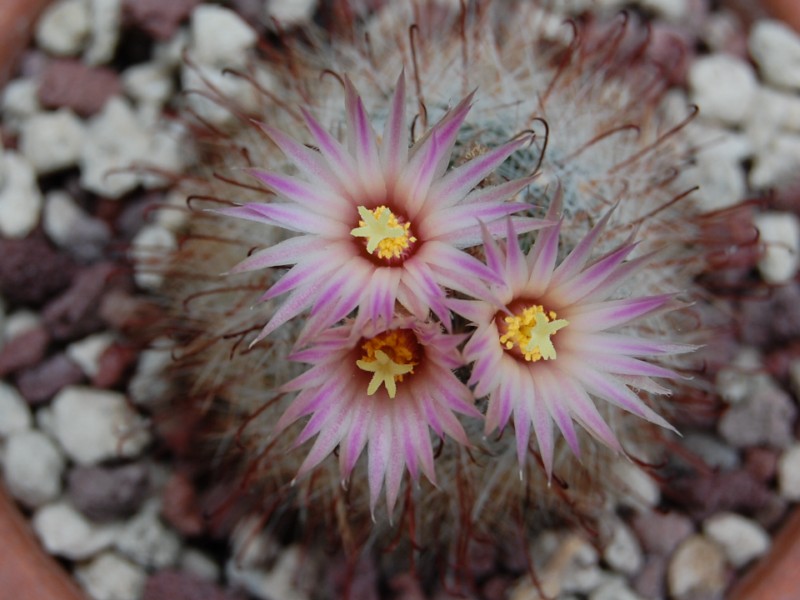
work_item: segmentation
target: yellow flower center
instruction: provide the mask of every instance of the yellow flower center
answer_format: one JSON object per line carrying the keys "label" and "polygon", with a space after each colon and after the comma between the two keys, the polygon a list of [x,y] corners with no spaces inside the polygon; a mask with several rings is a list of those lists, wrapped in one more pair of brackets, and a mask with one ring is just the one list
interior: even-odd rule
{"label": "yellow flower center", "polygon": [[361,359],[356,361],[356,365],[362,370],[373,373],[372,377],[367,389],[367,394],[373,396],[383,383],[390,398],[394,398],[397,390],[396,382],[403,382],[403,375],[413,374],[414,367],[417,363],[416,359],[418,343],[414,334],[409,329],[387,331],[366,341],[362,345],[363,355]]}
{"label": "yellow flower center", "polygon": [[384,259],[393,259],[400,258],[403,254],[417,239],[410,234],[410,223],[400,223],[392,211],[385,206],[382,205],[370,210],[362,206],[357,207],[361,219],[358,227],[351,230],[351,236],[366,238],[367,243],[366,248],[369,254],[373,254],[377,249],[377,257]]}
{"label": "yellow flower center", "polygon": [[516,345],[526,361],[535,362],[543,359],[548,360],[556,358],[556,351],[551,339],[552,335],[569,324],[568,320],[558,319],[554,311],[545,312],[544,308],[540,305],[531,305],[514,315],[505,317],[506,330],[504,334],[500,336],[499,341],[507,350],[512,350]]}

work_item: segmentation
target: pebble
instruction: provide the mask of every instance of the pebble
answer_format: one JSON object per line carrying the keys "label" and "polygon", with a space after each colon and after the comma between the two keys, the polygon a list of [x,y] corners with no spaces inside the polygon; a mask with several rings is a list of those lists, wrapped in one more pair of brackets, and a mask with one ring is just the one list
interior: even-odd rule
{"label": "pebble", "polygon": [[731,565],[737,569],[755,559],[765,554],[770,546],[770,536],[759,524],[738,514],[725,512],[717,514],[706,520],[703,524],[703,534],[721,547]]}
{"label": "pebble", "polygon": [[38,91],[39,102],[46,108],[54,108],[67,107],[84,118],[98,113],[110,98],[122,92],[122,86],[118,75],[113,69],[102,67],[92,67],[73,59],[61,59],[50,61],[41,76]]}
{"label": "pebble", "polygon": [[36,174],[33,166],[25,157],[15,151],[5,151],[0,156],[0,169],[2,184],[0,188],[0,234],[8,238],[21,238],[27,236],[39,222],[43,201],[36,179]]}
{"label": "pebble", "polygon": [[756,348],[748,347],[743,347],[737,353],[729,365],[722,368],[718,373],[716,379],[716,388],[723,400],[730,404],[737,404],[750,397],[760,386],[769,384],[769,377],[763,372],[764,367],[760,352]]}
{"label": "pebble", "polygon": [[747,114],[758,86],[755,74],[751,66],[742,60],[728,54],[717,54],[698,58],[689,68],[688,81],[692,99],[700,108],[702,117],[733,125],[741,123]]}
{"label": "pebble", "polygon": [[187,19],[195,6],[199,4],[200,0],[171,0],[167,2],[160,0],[123,0],[123,7],[126,18],[143,30],[150,34],[157,40],[168,40],[178,32],[181,22]]}
{"label": "pebble", "polygon": [[610,538],[604,546],[602,556],[604,560],[611,568],[620,573],[630,576],[634,575],[641,569],[643,562],[642,550],[635,536],[629,527],[620,520],[615,520],[611,526],[612,530]]}
{"label": "pebble", "polygon": [[296,575],[302,563],[302,550],[295,546],[290,546],[281,552],[273,568],[269,571],[255,568],[241,568],[235,557],[228,560],[225,569],[227,579],[235,586],[240,586],[255,597],[261,600],[273,600],[277,598],[284,600],[309,600],[310,596],[307,592],[298,589]]}
{"label": "pebble", "polygon": [[83,387],[72,386],[61,390],[52,403],[54,434],[70,458],[79,465],[93,465],[108,459],[137,456],[150,441],[150,435],[141,419],[129,405],[124,395],[114,392]]}
{"label": "pebble", "polygon": [[93,600],[141,600],[146,582],[147,576],[144,570],[114,552],[104,552],[86,564],[78,566],[75,570],[75,576],[78,582]]}
{"label": "pebble", "polygon": [[19,78],[8,82],[2,92],[2,99],[0,103],[3,113],[4,125],[8,125],[12,130],[16,131],[26,119],[42,110],[37,96],[39,83],[31,78]]}
{"label": "pebble", "polygon": [[79,260],[86,262],[99,260],[111,238],[111,232],[108,226],[104,221],[94,218],[79,207],[68,193],[60,190],[55,190],[46,194],[42,221],[44,230],[52,242]]}
{"label": "pebble", "polygon": [[273,19],[278,22],[280,26],[284,28],[296,26],[310,21],[316,8],[317,0],[270,0],[264,4],[265,17],[267,22],[271,23]]}
{"label": "pebble", "polygon": [[29,430],[32,424],[32,415],[30,410],[25,401],[16,389],[7,383],[0,381],[0,438],[5,438],[14,434],[23,432]]}
{"label": "pebble", "polygon": [[142,462],[120,466],[108,467],[76,467],[70,471],[67,481],[69,499],[80,512],[95,522],[105,522],[126,518],[138,511],[150,490],[150,479],[147,467]]}
{"label": "pebble", "polygon": [[170,71],[156,62],[135,65],[125,70],[122,74],[123,85],[126,93],[140,105],[153,106],[160,109],[174,93],[174,87]]}
{"label": "pebble", "polygon": [[206,523],[197,496],[194,486],[188,476],[180,472],[174,472],[162,489],[162,515],[165,521],[185,536],[197,536],[204,532]]}
{"label": "pebble", "polygon": [[685,435],[683,442],[684,447],[701,458],[706,465],[713,468],[729,471],[739,467],[741,463],[738,450],[725,443],[716,436],[710,434],[694,432],[690,432]]}
{"label": "pebble", "polygon": [[789,282],[795,278],[800,264],[800,219],[792,213],[784,212],[766,212],[755,215],[754,223],[759,233],[759,238],[764,247],[763,255],[757,264],[763,279],[769,284],[780,284]]}
{"label": "pebble", "polygon": [[88,378],[93,378],[97,376],[100,368],[99,363],[100,358],[103,354],[114,342],[115,336],[109,332],[103,332],[91,335],[69,345],[66,350],[66,355],[77,364]]}
{"label": "pebble", "polygon": [[778,485],[781,496],[786,499],[792,501],[800,501],[800,444],[796,444],[786,450],[780,458],[778,464]]}
{"label": "pebble", "polygon": [[42,236],[34,235],[23,239],[0,239],[0,294],[11,303],[32,306],[37,306],[69,286],[76,269],[75,265],[69,257],[56,251]]}
{"label": "pebble", "polygon": [[119,38],[122,8],[122,0],[88,0],[89,12],[91,19],[91,36],[83,56],[84,61],[90,65],[98,65],[110,62],[114,56]]}
{"label": "pebble", "polygon": [[667,565],[667,558],[656,555],[652,555],[647,558],[643,567],[634,579],[632,584],[636,592],[646,599],[660,599],[665,597],[665,588]]}
{"label": "pebble", "polygon": [[16,383],[20,392],[30,404],[36,406],[48,401],[63,388],[70,385],[76,385],[82,382],[85,376],[79,367],[65,353],[57,353],[47,358],[42,362],[19,373]]}
{"label": "pebble", "polygon": [[589,594],[588,600],[642,600],[640,596],[631,590],[624,578],[615,576],[609,578]]}
{"label": "pebble", "polygon": [[52,54],[59,56],[75,56],[82,51],[90,32],[90,22],[91,16],[88,11],[88,3],[83,0],[60,0],[48,7],[38,20],[35,32],[36,43],[41,48]]}
{"label": "pebble", "polygon": [[251,52],[254,48],[257,40],[257,33],[232,10],[209,4],[203,4],[194,9],[191,15],[190,26],[190,50],[193,60],[201,65],[221,70],[227,68],[242,69],[246,67]]}
{"label": "pebble", "polygon": [[145,290],[156,291],[163,285],[164,276],[162,266],[162,258],[177,248],[177,241],[174,233],[159,226],[149,224],[141,229],[132,242],[132,253],[135,258],[136,265],[135,280],[137,285]]}
{"label": "pebble", "polygon": [[177,534],[163,525],[159,518],[159,502],[155,500],[148,501],[140,512],[126,523],[122,528],[115,541],[116,549],[137,564],[147,569],[161,569],[174,566],[179,559],[181,548],[181,541]]}
{"label": "pebble", "polygon": [[93,556],[111,546],[117,533],[117,528],[113,526],[101,526],[93,524],[85,518],[68,503],[63,500],[40,508],[33,515],[32,523],[34,530],[45,548],[49,553],[73,560],[83,560]]}
{"label": "pebble", "polygon": [[61,491],[61,477],[64,466],[64,458],[55,445],[47,436],[37,431],[32,430],[15,433],[7,440],[3,461],[4,473],[9,491],[18,500],[28,507],[33,508],[41,506],[57,498]]}
{"label": "pebble", "polygon": [[748,44],[750,53],[759,68],[759,72],[766,81],[776,86],[794,89],[800,89],[800,36],[783,22],[775,20],[762,20],[755,23],[751,29]]}
{"label": "pebble", "polygon": [[164,369],[172,362],[169,340],[156,340],[152,347],[143,351],[139,354],[137,365],[128,387],[131,400],[138,406],[151,407],[162,398],[166,396],[169,389],[169,384],[163,376]]}
{"label": "pebble", "polygon": [[46,329],[38,324],[32,328],[15,335],[5,343],[0,351],[0,377],[36,365],[44,358],[50,339]]}
{"label": "pebble", "polygon": [[721,596],[725,586],[725,557],[722,551],[717,545],[701,535],[693,535],[681,543],[670,560],[667,573],[668,588],[672,598],[679,600],[695,598],[717,598]]}
{"label": "pebble", "polygon": [[140,178],[133,168],[138,160],[146,160],[149,144],[149,137],[140,124],[130,104],[121,98],[116,97],[109,100],[101,112],[90,121],[81,159],[81,184],[88,190],[108,198],[116,199],[135,188],[140,182]]}
{"label": "pebble", "polygon": [[753,188],[761,190],[772,187],[780,186],[792,181],[797,176],[797,170],[800,165],[800,135],[782,132],[771,136],[766,145],[759,148],[754,159],[749,175],[749,183]]}
{"label": "pebble", "polygon": [[148,580],[144,591],[142,600],[235,600],[241,597],[237,594],[233,595],[209,580],[184,571],[174,570],[163,570],[152,575]]}
{"label": "pebble", "polygon": [[220,567],[216,561],[205,553],[193,548],[185,548],[179,560],[179,567],[180,571],[189,573],[204,580],[211,581],[217,581],[220,576]]}
{"label": "pebble", "polygon": [[702,185],[693,195],[705,211],[714,211],[732,206],[744,199],[747,193],[747,181],[739,162],[713,150],[705,150],[697,154],[695,166],[688,169],[681,177],[695,181],[701,181]]}
{"label": "pebble", "polygon": [[109,287],[115,284],[122,285],[122,281],[113,279],[115,275],[120,275],[118,266],[110,262],[101,262],[80,270],[69,288],[47,304],[42,313],[43,319],[54,339],[61,341],[78,339],[97,331],[103,327],[102,319],[97,309],[103,296]]}
{"label": "pebble", "polygon": [[792,428],[797,413],[797,409],[791,397],[772,382],[758,388],[750,398],[729,408],[722,416],[717,427],[720,434],[728,443],[737,448],[760,445],[782,448],[791,444],[794,439]]}
{"label": "pebble", "polygon": [[643,470],[627,460],[620,459],[612,465],[613,476],[617,481],[620,490],[619,503],[624,506],[638,510],[652,508],[660,502],[660,492],[657,483]]}
{"label": "pebble", "polygon": [[671,22],[678,22],[682,20],[687,16],[689,7],[689,0],[638,0],[637,4],[646,10],[650,11]]}
{"label": "pebble", "polygon": [[636,513],[631,520],[631,525],[637,534],[642,546],[648,553],[665,557],[670,555],[680,543],[694,532],[694,527],[691,520],[684,515],[676,512],[662,513],[657,511]]}

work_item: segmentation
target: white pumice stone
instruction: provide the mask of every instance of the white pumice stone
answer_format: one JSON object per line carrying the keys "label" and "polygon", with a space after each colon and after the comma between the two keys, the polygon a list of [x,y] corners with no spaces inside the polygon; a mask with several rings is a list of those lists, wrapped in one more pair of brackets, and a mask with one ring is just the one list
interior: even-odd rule
{"label": "white pumice stone", "polygon": [[638,0],[638,5],[645,9],[651,11],[669,21],[678,22],[685,18],[688,12],[689,0]]}
{"label": "white pumice stone", "polygon": [[50,53],[59,56],[76,56],[82,51],[91,31],[91,17],[88,4],[85,0],[61,0],[54,3],[47,8],[38,21],[35,32],[35,36],[38,46]]}
{"label": "white pumice stone", "polygon": [[99,370],[99,360],[102,355],[111,345],[115,341],[115,336],[111,333],[107,332],[103,332],[88,336],[69,345],[66,350],[67,356],[75,362],[81,369],[87,377],[92,378],[98,374]]}
{"label": "white pumice stone", "polygon": [[176,533],[164,526],[159,517],[160,504],[157,500],[148,502],[139,513],[123,525],[115,543],[117,550],[137,564],[148,569],[163,569],[175,565],[179,559],[181,547],[180,539]]}
{"label": "white pumice stone", "polygon": [[269,24],[274,20],[278,22],[281,27],[289,27],[302,24],[308,22],[312,17],[317,4],[317,0],[265,0],[264,11],[266,20]]}
{"label": "white pumice stone", "polygon": [[742,60],[730,55],[716,54],[697,59],[691,66],[688,73],[688,80],[692,101],[699,106],[701,116],[728,124],[739,124],[746,116],[758,86],[755,74],[751,66]]}
{"label": "white pumice stone", "polygon": [[29,234],[39,222],[43,201],[36,179],[36,175],[33,167],[27,159],[14,151],[5,151],[0,157],[0,179],[3,183],[0,187],[0,235],[11,238],[21,238]]}
{"label": "white pumice stone", "polygon": [[638,510],[651,508],[657,505],[660,500],[660,490],[654,480],[643,470],[627,460],[618,460],[612,467],[613,475],[624,492],[619,502],[623,505]]}
{"label": "white pumice stone", "polygon": [[161,256],[177,248],[177,241],[174,233],[157,225],[147,225],[138,232],[132,243],[132,251],[137,263],[137,269],[134,276],[137,285],[145,289],[155,291],[159,289],[163,282],[163,274],[155,270],[148,270],[148,263],[158,264]]}
{"label": "white pumice stone", "polygon": [[84,138],[84,128],[80,119],[70,109],[60,109],[56,111],[39,113],[31,117],[22,125],[20,135],[20,150],[34,168],[38,175],[48,174],[57,171],[75,166],[79,161]]}
{"label": "white pumice stone", "polygon": [[220,568],[216,562],[209,556],[203,552],[193,548],[186,548],[182,553],[179,560],[179,566],[181,570],[187,571],[200,578],[209,581],[218,581],[220,576]]}
{"label": "white pumice stone", "polygon": [[90,39],[83,56],[85,62],[91,65],[98,65],[110,62],[114,56],[119,38],[122,13],[122,0],[88,0],[89,12],[91,19],[91,32]]}
{"label": "white pumice stone", "polygon": [[7,383],[0,381],[0,438],[5,438],[11,435],[29,430],[31,427],[33,419],[30,409],[24,399],[15,388]]}
{"label": "white pumice stone", "polygon": [[108,551],[99,555],[89,562],[77,567],[75,571],[75,577],[81,586],[93,600],[140,600],[143,594],[147,577],[145,570],[132,563],[117,553]]}
{"label": "white pumice stone", "polygon": [[36,313],[32,311],[24,309],[20,309],[7,316],[3,333],[3,341],[6,342],[12,339],[39,326],[41,322],[41,317]]}
{"label": "white pumice stone", "polygon": [[43,433],[33,430],[13,434],[7,440],[3,462],[4,472],[9,491],[18,500],[28,507],[33,508],[41,506],[56,499],[61,493],[61,478],[64,467],[64,458],[54,443]]}
{"label": "white pumice stone", "polygon": [[218,69],[233,68],[244,68],[247,64],[250,52],[255,46],[258,34],[233,11],[216,5],[202,4],[193,11],[190,21],[190,51],[194,60],[202,65]]}
{"label": "white pumice stone", "polygon": [[756,215],[754,222],[758,230],[760,240],[764,247],[764,252],[758,263],[758,267],[763,279],[769,284],[782,284],[793,280],[797,273],[800,262],[800,219],[792,213],[784,212],[767,212]]}
{"label": "white pumice stone", "polygon": [[759,524],[752,520],[734,513],[725,512],[714,515],[706,520],[703,524],[703,531],[706,536],[720,546],[724,552],[729,563],[735,568],[739,568],[766,553],[770,546],[770,536]]}
{"label": "white pumice stone", "polygon": [[137,102],[141,104],[151,104],[161,107],[167,102],[174,92],[174,88],[170,70],[155,62],[136,64],[122,72],[122,81],[126,93]]}
{"label": "white pumice stone", "polygon": [[89,521],[70,504],[64,500],[41,507],[34,513],[32,521],[33,528],[47,551],[52,554],[73,560],[84,560],[97,554],[111,545],[117,533],[117,528],[113,525],[96,525]]}
{"label": "white pumice stone", "polygon": [[150,435],[144,422],[131,408],[123,395],[116,392],[77,386],[68,386],[58,393],[52,403],[54,433],[58,441],[72,460],[81,465],[93,465],[109,459],[138,456],[150,440]]}
{"label": "white pumice stone", "polygon": [[644,600],[630,588],[625,579],[619,576],[610,576],[594,590],[588,595],[588,600]]}
{"label": "white pumice stone", "polygon": [[81,260],[90,261],[101,258],[103,252],[111,237],[111,231],[108,225],[101,220],[93,217],[76,204],[69,194],[61,190],[54,190],[46,194],[42,219],[43,228],[51,240],[60,248]]}
{"label": "white pumice stone", "polygon": [[234,557],[227,562],[225,569],[228,581],[240,586],[255,597],[261,600],[271,600],[278,598],[285,600],[309,600],[310,596],[306,592],[299,589],[296,583],[297,579],[297,573],[302,561],[302,551],[296,547],[289,547],[282,552],[271,570],[252,568],[241,568]]}
{"label": "white pumice stone", "polygon": [[751,29],[748,44],[750,53],[756,63],[763,78],[768,82],[776,86],[794,89],[800,89],[800,36],[784,23],[776,20],[762,20],[755,23]]}
{"label": "white pumice stone", "polygon": [[628,575],[634,575],[641,569],[643,562],[642,550],[633,532],[620,520],[616,520],[613,525],[612,533],[608,542],[603,549],[603,557],[607,564],[618,572]]}
{"label": "white pumice stone", "polygon": [[764,189],[772,187],[779,187],[783,184],[794,180],[800,167],[800,135],[789,133],[776,133],[766,143],[758,148],[753,163],[749,176],[749,181],[752,188],[757,189]]}
{"label": "white pumice stone", "polygon": [[778,463],[778,471],[777,475],[779,491],[782,497],[793,502],[800,501],[800,444],[795,444],[784,452],[781,456]]}
{"label": "white pumice stone", "polygon": [[24,120],[43,110],[38,101],[38,90],[39,84],[34,78],[18,78],[7,83],[2,93],[2,100],[0,104],[4,117],[4,121],[12,130],[17,131]]}

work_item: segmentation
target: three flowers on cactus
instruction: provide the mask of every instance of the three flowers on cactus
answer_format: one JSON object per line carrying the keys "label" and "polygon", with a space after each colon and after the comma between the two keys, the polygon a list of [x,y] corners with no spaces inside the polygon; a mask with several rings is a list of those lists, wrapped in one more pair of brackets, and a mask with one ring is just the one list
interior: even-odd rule
{"label": "three flowers on cactus", "polygon": [[[274,201],[223,208],[219,213],[289,230],[294,236],[250,255],[231,270],[237,272],[269,268],[289,268],[263,295],[262,300],[282,297],[254,344],[302,313],[305,322],[289,360],[310,364],[307,370],[281,387],[282,392],[296,394],[270,434],[283,435],[296,421],[305,420],[295,446],[313,441],[296,477],[304,477],[333,453],[338,456],[341,479],[346,485],[360,456],[365,455],[372,512],[383,492],[391,516],[407,470],[413,482],[422,475],[436,484],[434,439],[471,447],[482,443],[466,434],[465,420],[482,421],[486,436],[513,427],[520,470],[529,458],[533,436],[548,478],[552,473],[556,440],[554,424],[576,456],[580,451],[575,422],[606,446],[623,451],[596,403],[605,402],[663,427],[670,427],[634,389],[657,394],[669,392],[652,378],[674,379],[678,374],[647,359],[688,351],[692,347],[648,339],[618,329],[638,319],[674,308],[672,295],[613,298],[617,289],[649,263],[650,255],[629,259],[636,246],[632,240],[596,258],[593,251],[607,227],[612,210],[559,262],[559,231],[565,225],[557,192],[544,219],[528,217],[532,205],[519,199],[532,177],[497,182],[494,170],[531,140],[527,133],[497,147],[476,152],[468,161],[452,161],[459,132],[470,111],[473,94],[463,99],[411,144],[404,77],[400,74],[379,137],[353,84],[345,78],[345,139],[341,142],[308,111],[302,112],[308,137],[302,141],[265,124],[260,128],[295,167],[293,175],[254,169],[250,173],[277,196]],[[533,232],[536,239],[527,254],[521,249],[519,236]]]}

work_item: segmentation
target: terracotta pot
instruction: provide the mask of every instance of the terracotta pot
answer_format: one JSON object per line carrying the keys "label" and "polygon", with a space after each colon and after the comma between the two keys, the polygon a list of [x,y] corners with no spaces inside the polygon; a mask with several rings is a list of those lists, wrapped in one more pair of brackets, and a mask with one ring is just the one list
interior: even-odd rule
{"label": "terracotta pot", "polygon": [[38,17],[51,0],[2,0],[0,10],[0,88],[5,84],[12,74],[17,59],[28,42],[33,25]]}
{"label": "terracotta pot", "polygon": [[0,598],[27,600],[85,600],[84,596],[63,568],[49,555],[43,550],[31,531],[27,522],[1,484],[0,486],[0,538],[2,545],[0,552]]}

